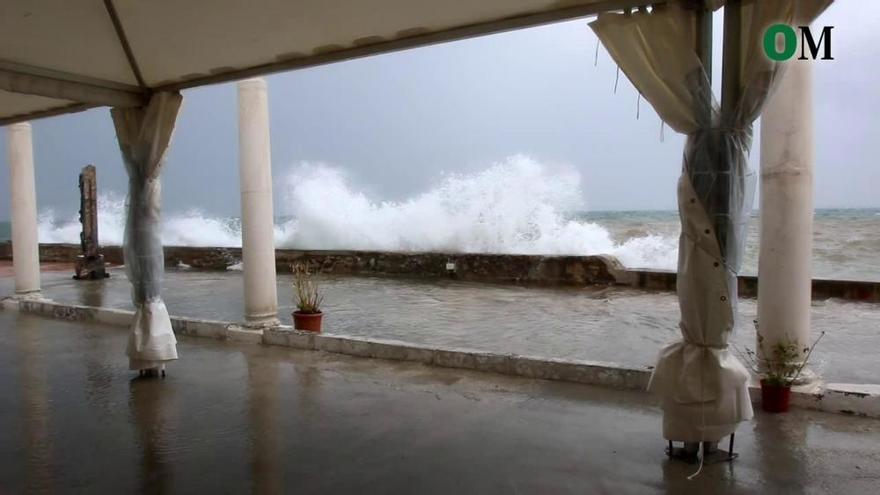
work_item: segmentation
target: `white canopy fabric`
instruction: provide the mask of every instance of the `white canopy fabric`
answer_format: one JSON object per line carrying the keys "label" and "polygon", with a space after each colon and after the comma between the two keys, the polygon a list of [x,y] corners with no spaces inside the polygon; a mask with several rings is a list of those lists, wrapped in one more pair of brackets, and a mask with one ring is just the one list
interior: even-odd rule
{"label": "white canopy fabric", "polygon": [[138,370],[155,368],[168,361],[177,359],[176,342],[168,312],[160,294],[164,269],[164,257],[160,234],[161,169],[182,100],[179,93],[160,92],[153,95],[148,105],[143,108],[113,108],[112,114],[122,155],[129,177],[129,192],[127,200],[127,216],[125,229],[124,254],[126,273],[132,285],[132,301],[136,310],[126,351],[130,362],[130,369]]}
{"label": "white canopy fabric", "polygon": [[783,66],[763,56],[761,45],[765,28],[774,23],[809,23],[830,4],[831,0],[776,0],[772,2],[744,1],[741,8],[741,32],[739,97],[730,114],[724,116],[709,93],[711,86],[696,52],[696,13],[675,2],[649,12],[602,15],[590,25],[622,70],[666,122],[677,131],[688,135],[678,193],[681,222],[677,286],[681,315],[682,340],[662,348],[648,388],[660,396],[664,415],[664,438],[688,442],[715,441],[734,432],[738,423],[750,419],[753,413],[748,393],[748,371],[727,349],[737,312],[737,279],[753,195],[754,175],[748,166],[753,122],[758,116]]}
{"label": "white canopy fabric", "polygon": [[667,0],[487,0],[475,1],[393,0],[246,0],[6,0],[0,4],[0,125],[100,106],[111,106],[119,144],[130,179],[124,252],[136,313],[127,350],[131,369],[151,369],[177,358],[176,342],[160,291],[164,264],[159,232],[160,212],[160,170],[181,101],[179,90],[424,45],[591,15],[605,11]]}
{"label": "white canopy fabric", "polygon": [[175,90],[250,77],[446,41],[592,15],[606,10],[667,1],[663,0],[447,0],[245,0],[5,0],[0,3],[0,125],[97,106],[139,106],[145,104],[150,92]]}

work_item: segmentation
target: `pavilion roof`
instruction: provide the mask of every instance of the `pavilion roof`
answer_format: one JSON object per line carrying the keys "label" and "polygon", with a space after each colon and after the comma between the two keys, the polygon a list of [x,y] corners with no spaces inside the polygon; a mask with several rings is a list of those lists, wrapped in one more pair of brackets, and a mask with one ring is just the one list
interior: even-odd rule
{"label": "pavilion roof", "polygon": [[5,0],[0,6],[0,125],[100,106],[138,106],[153,91],[183,89],[327,63],[586,16],[658,1],[654,0],[160,0]]}

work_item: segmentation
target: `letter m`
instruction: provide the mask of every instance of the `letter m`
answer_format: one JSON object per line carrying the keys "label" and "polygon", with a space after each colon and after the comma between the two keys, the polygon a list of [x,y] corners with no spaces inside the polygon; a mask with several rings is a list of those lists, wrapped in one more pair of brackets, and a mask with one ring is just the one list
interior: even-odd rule
{"label": "letter m", "polygon": [[831,54],[831,31],[834,26],[824,26],[818,41],[815,41],[811,32],[809,26],[799,26],[801,33],[801,54],[798,60],[806,60],[805,52],[805,48],[808,48],[812,59],[816,59],[818,55],[820,46],[824,43],[824,52],[821,60],[834,60]]}

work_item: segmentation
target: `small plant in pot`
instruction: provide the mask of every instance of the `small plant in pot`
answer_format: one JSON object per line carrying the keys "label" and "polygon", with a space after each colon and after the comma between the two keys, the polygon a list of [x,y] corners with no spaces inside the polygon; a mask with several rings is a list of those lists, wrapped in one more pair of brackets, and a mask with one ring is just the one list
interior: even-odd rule
{"label": "small plant in pot", "polygon": [[[787,339],[765,347],[765,338],[758,330],[757,335],[757,341],[760,354],[747,348],[742,356],[755,373],[760,376],[762,407],[764,411],[775,413],[788,412],[790,403],[791,388],[801,375],[808,362],[814,349],[824,335],[824,330],[811,346],[800,348],[796,340]],[[755,321],[756,331],[759,324]]]}
{"label": "small plant in pot", "polygon": [[295,329],[320,333],[323,315],[321,308],[323,296],[318,284],[312,277],[307,265],[301,264],[292,265],[293,279],[294,300],[297,310],[292,313]]}

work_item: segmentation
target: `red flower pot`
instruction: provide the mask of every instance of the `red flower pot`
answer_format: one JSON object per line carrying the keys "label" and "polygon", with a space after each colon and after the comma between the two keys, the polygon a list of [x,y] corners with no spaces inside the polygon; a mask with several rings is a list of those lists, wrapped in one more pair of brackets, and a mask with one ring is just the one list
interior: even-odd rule
{"label": "red flower pot", "polygon": [[791,391],[790,386],[772,384],[762,379],[761,382],[762,404],[762,409],[767,412],[776,413],[788,412],[790,403]]}
{"label": "red flower pot", "polygon": [[303,313],[299,311],[292,312],[294,323],[294,328],[298,330],[320,333],[321,331],[322,318],[323,314],[321,312],[317,313]]}

